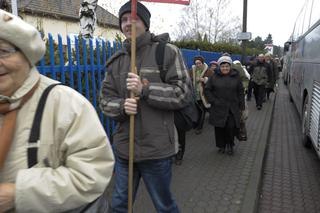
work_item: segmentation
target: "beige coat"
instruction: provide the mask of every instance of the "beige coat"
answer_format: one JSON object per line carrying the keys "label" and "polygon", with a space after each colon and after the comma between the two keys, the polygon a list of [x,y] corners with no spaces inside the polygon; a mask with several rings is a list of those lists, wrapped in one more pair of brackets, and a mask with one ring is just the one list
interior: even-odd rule
{"label": "beige coat", "polygon": [[[210,108],[210,104],[205,96],[204,91],[204,89],[205,83],[199,82],[197,82],[196,75],[196,66],[194,65],[192,65],[191,73],[191,77],[193,82],[193,86],[196,91],[198,86],[200,94],[200,98],[202,102],[205,107],[206,108]],[[207,75],[208,71],[208,66],[205,62],[204,65],[204,66],[200,76],[200,78],[205,78],[205,82],[209,79],[207,78],[211,76],[209,75]]]}
{"label": "beige coat", "polygon": [[[28,170],[27,163],[27,145],[31,127],[38,101],[43,91],[47,86],[56,82],[39,74],[34,67],[23,86],[18,89],[11,98],[0,96],[0,99],[18,100],[31,89],[40,77],[40,82],[39,86],[30,100],[18,111],[17,124],[12,145],[3,169],[0,172],[0,183],[16,183],[16,188],[15,207],[17,212],[60,212],[76,208],[92,201],[102,194],[110,180],[113,172],[114,159],[110,144],[103,128],[101,125],[95,110],[89,102],[82,96],[72,89],[65,86],[57,86],[49,94],[44,112],[41,126],[39,147],[38,154],[38,164]],[[3,122],[3,116],[0,114],[0,128]],[[49,163],[46,166],[45,161]]]}

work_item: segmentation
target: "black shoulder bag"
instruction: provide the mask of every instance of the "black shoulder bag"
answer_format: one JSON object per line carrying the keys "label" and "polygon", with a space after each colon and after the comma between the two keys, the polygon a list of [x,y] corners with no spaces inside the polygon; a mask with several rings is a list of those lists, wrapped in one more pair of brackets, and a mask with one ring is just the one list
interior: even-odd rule
{"label": "black shoulder bag", "polygon": [[[191,82],[188,82],[188,86],[192,94],[192,97],[189,102],[184,108],[177,110],[174,111],[174,120],[176,128],[183,131],[188,131],[192,129],[197,127],[201,117],[202,109],[198,104],[195,97],[194,90],[192,86]],[[156,48],[156,60],[158,67],[160,71],[160,77],[163,83],[164,81],[165,83],[165,79],[167,72],[168,71],[164,69],[164,58],[165,52],[166,42],[162,41],[161,40]]]}

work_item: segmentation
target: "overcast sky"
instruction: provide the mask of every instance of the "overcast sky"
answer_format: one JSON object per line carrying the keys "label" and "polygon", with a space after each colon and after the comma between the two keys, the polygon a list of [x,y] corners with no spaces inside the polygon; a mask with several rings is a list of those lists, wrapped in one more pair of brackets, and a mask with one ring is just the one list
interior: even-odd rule
{"label": "overcast sky", "polygon": [[[252,37],[261,36],[264,40],[267,36],[269,32],[273,37],[274,44],[283,46],[284,42],[288,39],[293,30],[294,23],[297,16],[305,1],[306,0],[248,0],[247,31],[252,33]],[[155,3],[141,2],[146,5],[152,14],[150,31],[156,33],[170,32],[172,36],[180,17],[182,9],[187,6],[182,5]],[[232,11],[233,15],[239,16],[242,24],[243,0],[231,0],[230,7]],[[99,0],[98,4],[102,4],[105,2],[112,1],[113,8],[109,8],[110,12],[117,13],[121,5],[128,1],[126,0]]]}

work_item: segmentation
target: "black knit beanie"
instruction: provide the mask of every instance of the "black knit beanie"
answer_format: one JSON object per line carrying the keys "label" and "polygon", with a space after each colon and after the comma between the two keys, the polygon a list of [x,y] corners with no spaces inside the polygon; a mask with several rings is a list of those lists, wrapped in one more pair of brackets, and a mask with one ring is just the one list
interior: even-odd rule
{"label": "black knit beanie", "polygon": [[[148,32],[150,25],[150,21],[151,15],[148,9],[144,5],[139,2],[137,2],[137,14],[144,23]],[[121,31],[122,31],[121,26],[121,19],[122,15],[123,15],[128,12],[131,12],[131,1],[129,1],[126,3],[120,8],[119,13],[119,26]]]}

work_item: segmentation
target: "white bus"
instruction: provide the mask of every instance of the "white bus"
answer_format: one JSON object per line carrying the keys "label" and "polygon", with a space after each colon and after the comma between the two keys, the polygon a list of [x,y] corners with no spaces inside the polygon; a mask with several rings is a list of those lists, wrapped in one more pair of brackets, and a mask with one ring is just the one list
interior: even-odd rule
{"label": "white bus", "polygon": [[290,47],[290,56],[291,64],[288,71],[289,75],[287,81],[291,100],[295,105],[301,116],[302,126],[302,141],[305,146],[313,145],[319,157],[320,157],[320,80],[320,0],[306,0],[306,1],[296,20],[292,36]]}

